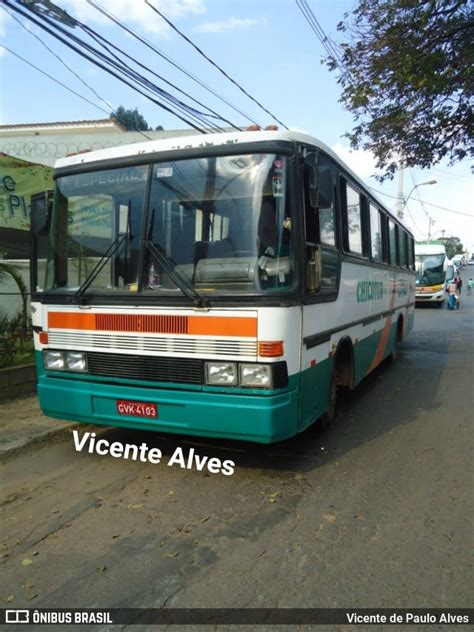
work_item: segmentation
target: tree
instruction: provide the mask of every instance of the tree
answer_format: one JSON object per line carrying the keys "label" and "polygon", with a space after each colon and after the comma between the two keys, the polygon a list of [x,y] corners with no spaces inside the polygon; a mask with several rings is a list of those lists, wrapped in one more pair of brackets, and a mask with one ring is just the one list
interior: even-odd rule
{"label": "tree", "polygon": [[3,262],[0,262],[0,283],[9,277],[15,282],[20,294],[22,303],[20,320],[21,324],[21,338],[25,339],[28,326],[28,289],[17,267],[11,264]]}
{"label": "tree", "polygon": [[125,127],[129,131],[147,131],[151,129],[142,115],[138,112],[137,108],[133,109],[126,109],[122,106],[119,106],[115,111],[111,113],[111,117],[115,119],[119,123]]}
{"label": "tree", "polygon": [[462,254],[464,251],[463,245],[458,237],[450,237],[439,239],[445,245],[447,258],[451,259],[457,254]]}
{"label": "tree", "polygon": [[474,21],[472,0],[359,0],[359,5],[351,14],[346,13],[338,28],[349,40],[341,44],[341,52],[324,60],[331,70],[338,72],[338,82],[342,88],[341,101],[354,116],[356,127],[347,135],[353,148],[362,148],[373,152],[377,161],[377,167],[384,170],[381,180],[393,176],[400,165],[428,168],[447,156],[451,164],[473,154],[473,138],[474,120],[470,99],[474,89],[474,78],[472,62],[474,55]]}

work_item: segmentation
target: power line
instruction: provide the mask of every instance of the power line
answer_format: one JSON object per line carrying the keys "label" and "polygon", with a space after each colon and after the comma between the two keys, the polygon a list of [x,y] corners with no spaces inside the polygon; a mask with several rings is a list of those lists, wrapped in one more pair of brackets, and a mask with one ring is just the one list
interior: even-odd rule
{"label": "power line", "polygon": [[105,10],[102,6],[92,0],[87,0],[87,2],[106,17],[119,26],[174,67],[179,70],[207,91],[212,94],[223,102],[246,119],[258,125],[254,119],[249,115],[245,113],[233,105],[230,101],[215,91],[201,80],[190,72],[185,68],[147,40],[142,36],[137,33],[130,27],[125,24],[115,15],[109,11]]}
{"label": "power line", "polygon": [[0,44],[1,47],[27,64],[53,81],[60,85],[67,90],[77,96],[91,105],[96,108],[110,115],[110,113],[105,109],[99,106],[85,97],[75,91],[63,83],[56,79],[40,68],[24,58],[3,44]]}
{"label": "power line", "polygon": [[309,25],[323,46],[330,57],[334,58],[338,65],[342,65],[342,58],[338,47],[326,33],[318,21],[313,11],[309,6],[306,0],[296,0],[296,3]]}
{"label": "power line", "polygon": [[426,210],[424,204],[423,200],[421,198],[418,187],[413,169],[410,166],[409,171],[410,175],[413,185],[414,189],[413,190],[418,200],[421,205],[423,211],[428,218],[430,216],[429,215]]}
{"label": "power line", "polygon": [[412,222],[415,228],[420,234],[424,235],[425,233],[422,231],[421,230],[416,223],[412,214],[409,208],[408,204],[406,204],[405,207]]}
{"label": "power line", "polygon": [[[45,16],[43,17],[48,23],[80,45],[84,47],[92,54],[107,64],[110,65],[147,89],[158,94],[163,98],[171,103],[179,110],[183,112],[199,123],[209,126],[209,122],[204,117],[209,115],[197,111],[181,101],[169,93],[152,83],[148,79],[131,68],[110,51],[110,49],[100,41],[98,42],[113,58],[108,57],[76,36],[69,33],[63,28]],[[94,31],[74,18],[68,18],[73,21],[73,26],[76,26],[83,30],[97,42],[97,38],[102,38]],[[220,131],[219,126],[214,126],[214,131]],[[71,48],[82,55],[82,52],[73,47]],[[71,47],[69,43],[59,39]],[[110,72],[109,68],[105,68],[106,72]],[[195,128],[201,131],[206,131],[199,128]],[[116,73],[110,73],[112,74],[117,77]],[[136,63],[140,63],[135,60],[131,58]],[[103,40],[109,42],[104,37]],[[91,61],[95,62],[86,56]],[[186,121],[190,124],[189,120]]]}
{"label": "power line", "polygon": [[124,56],[159,79],[190,99],[202,107],[208,110],[211,114],[207,115],[225,122],[235,129],[240,130],[236,125],[204,104],[197,100],[188,93],[184,91],[174,84],[148,67],[143,64],[98,33],[90,27],[84,24],[80,24],[81,28],[100,45],[106,49],[119,63],[124,63],[107,47],[110,46]]}
{"label": "power line", "polygon": [[108,102],[102,96],[96,92],[96,90],[83,80],[81,76],[77,73],[58,55],[36,34],[30,30],[28,30],[24,24],[14,15],[8,9],[3,3],[2,6],[3,10],[13,19],[28,33],[40,42],[43,47],[47,49],[50,53],[64,65],[69,72],[70,72],[87,88],[102,102],[106,104],[112,111],[115,108]]}
{"label": "power line", "polygon": [[[449,212],[472,218],[474,219],[474,215],[467,213],[458,211],[427,202],[424,202],[424,204]],[[377,193],[393,199],[397,199],[398,201],[398,196],[391,195],[384,192],[376,189],[372,187],[368,187],[373,191]]]}
{"label": "power line", "polygon": [[[205,129],[194,124],[189,120],[189,116],[201,124],[204,122],[198,113],[181,102],[165,91],[159,88],[125,65],[113,61],[92,46],[66,30],[44,14],[38,13],[29,7],[31,12],[25,14],[19,8],[22,4],[18,3],[12,8],[73,50],[80,55],[118,79],[156,104],[177,116],[189,125],[202,133],[206,133]],[[125,80],[123,74],[152,92],[158,92],[160,96],[171,102],[175,109],[167,106],[136,87],[136,85]],[[66,36],[66,40],[46,26],[45,22],[58,31]],[[68,21],[73,23],[73,28],[81,24],[66,14]],[[187,119],[177,113],[177,109],[185,112]],[[61,9],[50,3],[57,14]],[[97,59],[92,58],[84,52],[84,48]],[[120,74],[113,71],[110,66],[114,67]],[[32,17],[32,13],[43,22]],[[81,48],[77,48],[72,42],[76,43]],[[6,4],[10,6],[9,0],[5,0]]]}
{"label": "power line", "polygon": [[168,25],[192,46],[193,48],[222,74],[242,92],[255,103],[265,112],[286,129],[288,129],[288,127],[251,95],[236,81],[231,77],[215,62],[209,57],[189,38],[176,27],[169,19],[165,17],[163,13],[154,7],[148,0],[144,0],[147,5],[156,13],[166,21]]}
{"label": "power line", "polygon": [[[93,63],[119,80],[160,107],[180,118],[184,122],[202,133],[207,133],[205,129],[190,121],[189,117],[196,119],[197,118],[192,112],[186,111],[188,118],[186,118],[177,112],[176,108],[181,110],[186,108],[186,104],[177,105],[174,97],[165,91],[155,87],[163,98],[174,99],[173,104],[175,108],[167,106],[163,102],[152,97],[138,88],[132,83],[106,65],[104,66],[101,61],[113,67],[121,73],[125,73],[130,78],[142,84],[144,80],[148,87],[153,84],[136,73],[131,73],[123,66],[121,66],[109,59],[94,48],[76,36],[64,29],[44,15],[39,14],[30,7],[28,7],[30,13],[23,13],[19,6],[10,4],[10,0],[3,0],[5,4],[25,17],[57,39],[84,58]],[[66,36],[66,39],[46,26],[45,22]],[[82,49],[88,50],[96,59],[88,55]],[[72,41],[76,42],[83,49],[75,47]],[[32,13],[43,21],[40,21],[33,17]],[[99,62],[97,58],[102,59]]]}
{"label": "power line", "polygon": [[437,174],[439,174],[443,177],[446,178],[466,180],[472,181],[472,176],[470,175],[466,175],[450,173],[441,169],[437,168],[433,168],[432,171],[433,171]]}

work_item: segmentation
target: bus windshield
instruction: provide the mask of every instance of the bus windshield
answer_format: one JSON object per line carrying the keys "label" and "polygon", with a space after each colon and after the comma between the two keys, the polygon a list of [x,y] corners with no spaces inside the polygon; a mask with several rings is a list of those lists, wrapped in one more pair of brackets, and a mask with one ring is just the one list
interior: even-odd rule
{"label": "bus windshield", "polygon": [[444,262],[446,257],[445,254],[433,254],[431,255],[416,255],[415,258],[416,282],[417,286],[431,286],[445,283],[445,279]]}
{"label": "bus windshield", "polygon": [[39,274],[39,291],[75,294],[122,292],[133,292],[155,297],[190,295],[249,294],[287,291],[292,288],[294,277],[292,222],[288,197],[287,157],[275,154],[243,155],[197,158],[88,172],[58,177],[50,231],[50,252],[45,274]]}

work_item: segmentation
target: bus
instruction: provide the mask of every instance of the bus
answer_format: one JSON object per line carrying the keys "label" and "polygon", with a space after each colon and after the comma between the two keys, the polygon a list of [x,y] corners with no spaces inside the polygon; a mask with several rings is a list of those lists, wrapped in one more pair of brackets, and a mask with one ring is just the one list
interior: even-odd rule
{"label": "bus", "polygon": [[66,157],[56,163],[54,192],[41,192],[32,199],[32,315],[37,362],[39,403],[45,415],[71,421],[189,435],[269,443],[295,436],[319,419],[324,427],[334,419],[338,390],[354,387],[388,356],[395,358],[399,344],[413,326],[415,291],[413,235],[327,146],[307,134],[275,130],[231,132],[152,141]]}
{"label": "bus", "polygon": [[448,267],[448,261],[444,244],[415,244],[415,253],[416,287],[415,299],[417,303],[428,303],[435,304],[441,308],[445,299],[446,281],[454,268]]}

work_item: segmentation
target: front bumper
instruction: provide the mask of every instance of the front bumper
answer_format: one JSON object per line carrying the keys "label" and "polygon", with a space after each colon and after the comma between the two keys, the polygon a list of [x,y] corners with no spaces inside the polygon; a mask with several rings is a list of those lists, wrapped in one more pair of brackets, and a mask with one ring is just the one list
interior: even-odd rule
{"label": "front bumper", "polygon": [[425,292],[421,293],[415,293],[415,302],[441,302],[445,300],[445,292],[446,291],[442,290],[434,293],[429,293]]}
{"label": "front bumper", "polygon": [[[233,439],[263,443],[276,442],[293,436],[297,431],[298,389],[293,387],[282,392],[269,393],[262,395],[207,392],[203,390],[186,390],[175,388],[156,388],[124,384],[112,384],[73,377],[53,376],[41,373],[38,382],[38,395],[41,408],[44,414],[51,417],[92,424],[208,437]],[[122,399],[156,403],[158,408],[158,418],[147,418],[119,415],[115,402]]]}

